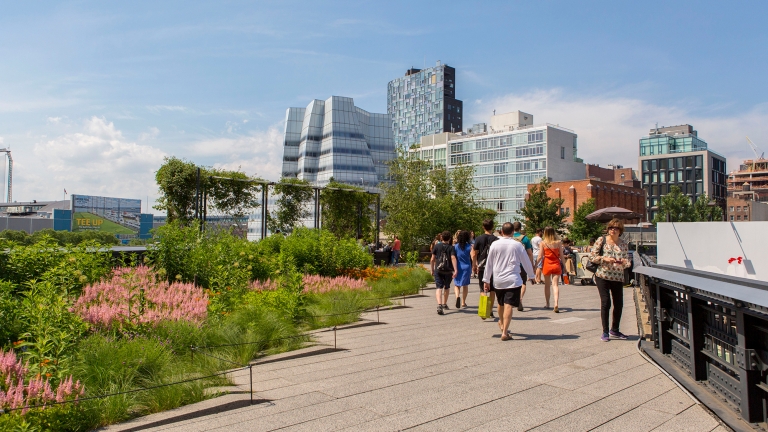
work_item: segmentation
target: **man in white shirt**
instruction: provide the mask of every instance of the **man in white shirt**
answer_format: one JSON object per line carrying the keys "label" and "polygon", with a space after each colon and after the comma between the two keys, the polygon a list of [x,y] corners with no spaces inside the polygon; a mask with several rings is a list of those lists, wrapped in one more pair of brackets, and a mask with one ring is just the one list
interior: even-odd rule
{"label": "man in white shirt", "polygon": [[531,240],[532,251],[534,260],[535,274],[535,283],[537,284],[541,283],[542,279],[542,275],[541,264],[543,261],[543,257],[540,256],[540,244],[542,241],[543,228],[537,228],[535,234],[536,234]]}
{"label": "man in white shirt", "polygon": [[512,339],[508,334],[508,330],[513,313],[513,309],[519,306],[521,298],[521,288],[524,282],[520,274],[520,265],[528,275],[535,274],[531,262],[522,243],[513,239],[513,225],[508,222],[502,225],[502,238],[492,243],[489,250],[485,271],[483,276],[484,288],[486,292],[491,290],[490,282],[492,277],[498,305],[499,326],[502,331],[501,340],[504,341]]}

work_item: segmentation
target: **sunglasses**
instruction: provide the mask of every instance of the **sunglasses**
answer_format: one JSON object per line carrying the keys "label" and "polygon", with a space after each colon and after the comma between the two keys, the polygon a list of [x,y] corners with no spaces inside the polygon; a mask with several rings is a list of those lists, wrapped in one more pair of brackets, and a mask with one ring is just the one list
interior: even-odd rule
{"label": "sunglasses", "polygon": [[617,227],[610,227],[609,226],[608,231],[613,230],[619,230],[619,228]]}

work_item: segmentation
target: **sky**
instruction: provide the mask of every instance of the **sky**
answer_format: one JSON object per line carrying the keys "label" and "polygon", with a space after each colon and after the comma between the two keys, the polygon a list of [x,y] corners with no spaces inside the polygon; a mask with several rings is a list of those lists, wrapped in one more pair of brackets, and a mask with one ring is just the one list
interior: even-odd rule
{"label": "sky", "polygon": [[727,157],[729,171],[753,154],[744,137],[749,136],[762,151],[768,150],[768,88],[766,84],[768,2],[660,1],[625,2],[607,1],[499,1],[465,2],[363,1],[307,2],[262,0],[257,2],[3,2],[0,13],[0,147],[10,147],[14,161],[13,198],[18,201],[62,199],[68,193],[140,198],[151,206],[158,195],[154,174],[166,156],[176,156],[202,165],[244,170],[247,174],[277,180],[281,172],[282,136],[286,109],[335,95],[353,97],[356,105],[371,112],[386,112],[386,86],[410,67],[432,66],[438,60],[457,69],[456,94],[464,103],[465,128],[499,113],[518,110],[533,114],[535,123],[553,123],[577,132],[580,156],[588,163],[624,165],[637,168],[638,140],[653,127],[691,123],[713,150]]}

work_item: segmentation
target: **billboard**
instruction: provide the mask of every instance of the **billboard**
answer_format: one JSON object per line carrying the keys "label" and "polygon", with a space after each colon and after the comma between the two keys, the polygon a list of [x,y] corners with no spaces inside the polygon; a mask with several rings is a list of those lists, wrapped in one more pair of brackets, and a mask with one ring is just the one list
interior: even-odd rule
{"label": "billboard", "polygon": [[125,240],[138,237],[141,229],[141,200],[120,198],[80,195],[72,195],[72,231],[101,231],[115,234],[119,238]]}

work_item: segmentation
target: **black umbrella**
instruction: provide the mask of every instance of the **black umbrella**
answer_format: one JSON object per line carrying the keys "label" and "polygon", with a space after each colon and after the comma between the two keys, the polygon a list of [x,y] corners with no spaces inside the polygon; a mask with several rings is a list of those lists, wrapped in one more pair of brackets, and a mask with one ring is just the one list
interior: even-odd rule
{"label": "black umbrella", "polygon": [[609,207],[607,208],[600,209],[586,216],[586,219],[596,221],[607,222],[615,218],[620,219],[638,219],[642,217],[641,215],[630,210],[618,207]]}

